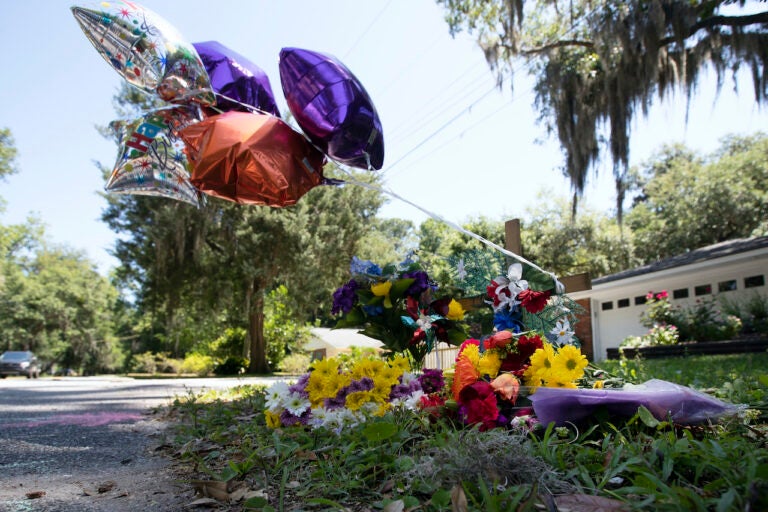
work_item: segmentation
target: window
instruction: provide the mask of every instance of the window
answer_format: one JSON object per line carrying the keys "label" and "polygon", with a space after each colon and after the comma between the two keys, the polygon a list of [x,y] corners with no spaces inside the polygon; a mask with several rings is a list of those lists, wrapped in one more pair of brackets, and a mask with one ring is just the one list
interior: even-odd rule
{"label": "window", "polygon": [[673,298],[676,299],[683,299],[689,297],[689,292],[688,288],[684,288],[682,289],[678,289],[673,291]]}
{"label": "window", "polygon": [[643,296],[636,296],[634,299],[634,304],[637,305],[644,305],[646,302],[646,298],[643,294]]}
{"label": "window", "polygon": [[625,298],[617,301],[617,304],[618,308],[625,308],[630,306],[630,302],[629,298]]}
{"label": "window", "polygon": [[713,293],[712,292],[712,287],[709,283],[705,285],[701,285],[697,286],[694,289],[696,297],[697,296],[705,295]]}
{"label": "window", "polygon": [[609,302],[603,302],[601,306],[601,309],[604,311],[613,309],[613,302],[611,301],[607,301]]}
{"label": "window", "polygon": [[718,285],[718,292],[722,292],[733,291],[737,289],[737,284],[736,280],[729,280],[727,281],[719,282]]}
{"label": "window", "polygon": [[745,288],[748,288],[764,286],[765,280],[763,275],[757,275],[755,276],[748,277],[744,279],[744,284]]}

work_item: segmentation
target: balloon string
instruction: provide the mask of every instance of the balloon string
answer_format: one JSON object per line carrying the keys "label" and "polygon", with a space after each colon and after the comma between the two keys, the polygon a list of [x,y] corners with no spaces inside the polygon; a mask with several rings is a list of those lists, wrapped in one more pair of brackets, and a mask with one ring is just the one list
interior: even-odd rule
{"label": "balloon string", "polygon": [[460,232],[477,240],[487,246],[515,260],[549,276],[553,279],[556,289],[556,293],[560,294],[564,293],[564,286],[556,277],[553,273],[545,270],[524,258],[473,232],[464,228],[457,224],[442,217],[403,197],[391,190],[381,186],[356,180],[350,172],[340,166],[336,166],[346,177],[344,181],[353,184],[375,191],[387,194],[418,209],[432,218],[443,223],[452,228]]}

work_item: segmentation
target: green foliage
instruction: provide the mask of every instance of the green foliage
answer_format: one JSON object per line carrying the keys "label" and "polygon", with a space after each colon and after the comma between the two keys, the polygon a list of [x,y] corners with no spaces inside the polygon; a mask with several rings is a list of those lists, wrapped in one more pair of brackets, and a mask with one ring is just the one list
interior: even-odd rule
{"label": "green foliage", "polygon": [[718,88],[728,73],[736,80],[736,71],[745,64],[752,72],[755,100],[758,104],[768,99],[766,84],[768,34],[762,28],[768,14],[761,6],[756,14],[746,16],[745,2],[671,0],[437,0],[445,9],[447,22],[453,34],[464,30],[475,35],[499,81],[511,80],[522,62],[535,80],[536,104],[540,114],[539,120],[550,134],[556,134],[564,151],[563,173],[570,178],[576,198],[584,189],[590,169],[597,169],[601,154],[609,151],[617,187],[617,204],[620,221],[629,154],[630,128],[637,112],[646,113],[653,100],[681,91],[688,96],[695,92],[703,70],[711,68],[716,72]]}
{"label": "green foliage", "polygon": [[311,361],[311,359],[309,355],[302,353],[292,353],[281,360],[279,368],[282,372],[293,375],[299,375],[307,372]]}
{"label": "green foliage", "polygon": [[521,237],[525,257],[542,268],[561,276],[587,272],[593,277],[597,277],[630,268],[636,264],[632,235],[627,229],[619,226],[612,217],[583,208],[574,216],[566,198],[552,198],[551,192],[539,191],[536,205],[526,211],[525,221],[521,229]]}
{"label": "green foliage", "polygon": [[249,365],[248,360],[242,357],[234,356],[229,356],[222,362],[216,365],[213,371],[217,375],[221,376],[232,375],[241,375],[245,373]]}
{"label": "green foliage", "polygon": [[628,363],[635,382],[659,378],[712,391],[730,402],[748,404],[763,416],[737,417],[720,424],[685,427],[656,419],[646,408],[640,408],[632,418],[593,417],[587,424],[557,428],[552,425],[534,432],[463,429],[450,422],[403,411],[337,432],[299,428],[274,430],[266,428],[264,388],[245,386],[228,395],[192,396],[173,405],[183,420],[176,425],[175,443],[182,458],[208,479],[229,482],[231,490],[243,485],[263,491],[258,509],[283,510],[328,507],[337,510],[418,508],[430,512],[441,510],[536,510],[555,506],[559,510],[763,510],[768,504],[768,451],[764,450],[768,403],[768,354],[707,356]]}
{"label": "green foliage", "polygon": [[282,285],[269,292],[265,305],[264,334],[267,344],[267,356],[271,367],[278,368],[286,355],[300,351],[305,344],[311,339],[310,328],[308,324],[300,323],[295,320],[296,316],[290,307],[288,289]]}
{"label": "green foliage", "polygon": [[754,292],[747,297],[740,300],[729,299],[725,296],[720,298],[720,303],[724,314],[738,318],[742,325],[742,332],[749,334],[755,333],[768,334],[768,296],[762,294],[758,292]]}
{"label": "green foliage", "polygon": [[2,128],[0,131],[0,179],[6,178],[9,175],[14,174],[17,170],[15,163],[17,152],[11,131],[7,128]]}
{"label": "green foliage", "polygon": [[210,356],[193,352],[186,355],[180,366],[180,373],[191,373],[201,377],[205,377],[209,375],[213,372],[215,364],[214,359]]}
{"label": "green foliage", "polygon": [[[123,353],[112,331],[112,320],[118,292],[110,284],[81,253],[65,248],[48,248],[40,241],[35,243],[23,242],[19,247],[26,245],[33,252],[27,253],[11,249],[2,268],[4,284],[0,290],[0,346],[18,350],[33,350],[43,361],[89,373],[114,371],[122,365]],[[23,239],[30,240],[31,230],[21,228],[14,231]]]}
{"label": "green foliage", "polygon": [[698,157],[681,145],[665,147],[637,172],[639,176],[630,190],[638,194],[634,204],[626,219],[634,235],[635,253],[644,264],[731,239],[766,234],[764,223],[768,213],[768,135],[759,133],[748,137],[731,136],[723,140],[719,149],[706,158]]}

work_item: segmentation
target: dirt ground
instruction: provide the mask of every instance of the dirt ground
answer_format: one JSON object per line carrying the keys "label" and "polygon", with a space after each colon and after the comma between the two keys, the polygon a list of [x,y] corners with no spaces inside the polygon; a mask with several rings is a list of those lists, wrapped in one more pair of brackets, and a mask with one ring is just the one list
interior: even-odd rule
{"label": "dirt ground", "polygon": [[[162,420],[148,416],[132,423],[112,423],[98,433],[90,432],[89,447],[79,450],[74,446],[56,447],[37,442],[33,439],[0,439],[0,471],[4,474],[0,484],[0,512],[95,512],[100,511],[119,512],[205,510],[225,510],[212,502],[200,502],[189,482],[189,475],[167,458],[163,449],[167,426]],[[14,453],[15,462],[4,463],[3,453]],[[73,430],[72,435],[77,436],[78,432]]]}

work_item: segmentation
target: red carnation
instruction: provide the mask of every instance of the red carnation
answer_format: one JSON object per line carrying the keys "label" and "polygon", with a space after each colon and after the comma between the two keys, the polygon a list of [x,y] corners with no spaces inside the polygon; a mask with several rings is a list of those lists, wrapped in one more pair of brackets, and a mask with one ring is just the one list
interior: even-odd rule
{"label": "red carnation", "polygon": [[543,310],[551,294],[550,290],[544,291],[536,291],[528,289],[522,291],[517,295],[517,299],[520,301],[522,306],[530,313],[534,314]]}
{"label": "red carnation", "polygon": [[483,431],[497,427],[496,422],[499,415],[497,399],[493,389],[489,383],[484,381],[478,381],[463,388],[459,395],[460,410],[464,419],[467,424],[472,424],[481,423],[480,430]]}

